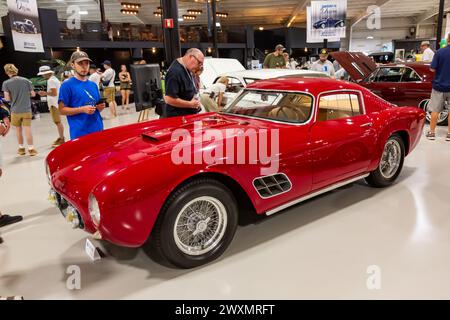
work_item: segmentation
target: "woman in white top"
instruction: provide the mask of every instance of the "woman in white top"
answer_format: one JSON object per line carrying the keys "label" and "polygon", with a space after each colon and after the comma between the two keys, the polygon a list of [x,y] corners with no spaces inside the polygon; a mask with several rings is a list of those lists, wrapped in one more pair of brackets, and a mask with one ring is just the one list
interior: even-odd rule
{"label": "woman in white top", "polygon": [[203,93],[200,97],[200,101],[203,106],[207,112],[219,112],[222,110],[222,106],[223,96],[226,90],[229,80],[227,77],[223,76],[219,80]]}

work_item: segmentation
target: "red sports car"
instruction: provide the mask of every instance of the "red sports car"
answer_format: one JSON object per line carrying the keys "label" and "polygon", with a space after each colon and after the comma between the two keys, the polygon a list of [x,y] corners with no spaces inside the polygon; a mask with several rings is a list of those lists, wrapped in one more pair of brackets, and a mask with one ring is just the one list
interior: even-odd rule
{"label": "red sports car", "polygon": [[[361,53],[339,51],[331,54],[348,73],[352,80],[365,87],[384,99],[399,106],[416,106],[426,110],[430,99],[434,74],[430,69],[430,64],[421,62],[386,64],[378,66],[367,56]],[[438,125],[446,125],[448,120],[448,111],[447,109],[440,113],[438,121]],[[431,117],[431,113],[427,111],[427,120],[429,121]]]}
{"label": "red sports car", "polygon": [[101,239],[123,246],[131,247],[148,246],[165,261],[180,268],[192,268],[216,259],[226,250],[234,235],[240,214],[271,215],[297,203],[360,179],[375,187],[385,187],[393,183],[400,174],[404,159],[419,143],[425,120],[425,112],[416,107],[396,107],[355,83],[324,79],[286,78],[254,82],[248,86],[223,113],[210,113],[156,120],[110,129],[67,142],[50,153],[46,160],[47,174],[51,188],[50,195],[68,221],[75,227],[81,228]]}

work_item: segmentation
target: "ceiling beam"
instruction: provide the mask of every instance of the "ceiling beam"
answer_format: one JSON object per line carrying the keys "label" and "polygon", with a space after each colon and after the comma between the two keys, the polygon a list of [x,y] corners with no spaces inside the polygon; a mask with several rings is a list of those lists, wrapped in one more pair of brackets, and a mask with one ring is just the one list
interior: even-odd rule
{"label": "ceiling beam", "polygon": [[[439,6],[437,6],[432,8],[428,11],[415,17],[415,23],[418,24],[431,18],[435,16],[439,13]],[[447,0],[444,7],[444,12],[450,10],[450,4],[447,3]]]}
{"label": "ceiling beam", "polygon": [[286,27],[290,27],[295,20],[297,15],[304,11],[308,3],[309,5],[310,1],[311,0],[300,0],[297,6],[289,17],[286,22]]}

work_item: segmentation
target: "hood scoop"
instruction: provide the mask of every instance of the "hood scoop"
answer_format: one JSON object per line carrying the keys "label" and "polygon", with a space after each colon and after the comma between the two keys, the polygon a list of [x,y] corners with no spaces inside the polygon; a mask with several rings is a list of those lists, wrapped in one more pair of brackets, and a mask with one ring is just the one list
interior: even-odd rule
{"label": "hood scoop", "polygon": [[160,143],[158,142],[168,141],[172,138],[171,137],[173,130],[169,129],[164,129],[160,130],[150,131],[142,133],[142,137],[145,139],[150,140],[151,142]]}

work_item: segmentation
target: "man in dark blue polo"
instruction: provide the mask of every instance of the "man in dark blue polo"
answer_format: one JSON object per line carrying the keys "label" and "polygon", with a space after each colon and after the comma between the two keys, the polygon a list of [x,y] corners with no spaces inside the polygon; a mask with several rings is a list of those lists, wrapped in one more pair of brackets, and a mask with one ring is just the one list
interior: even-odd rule
{"label": "man in dark blue polo", "polygon": [[[446,103],[450,103],[450,46],[439,49],[436,53],[432,61],[430,69],[436,73],[433,82],[433,88],[429,105],[427,110],[431,111],[430,130],[427,134],[426,137],[431,140],[435,140],[435,130],[440,112],[444,111],[445,105]],[[450,141],[450,121],[446,138],[446,141]],[[450,33],[447,37],[447,43],[450,43]]]}
{"label": "man in dark blue polo", "polygon": [[166,90],[164,99],[166,103],[165,113],[165,117],[185,116],[198,113],[201,109],[200,106],[198,89],[196,86],[194,74],[203,67],[204,55],[199,49],[191,48],[186,53],[184,56],[174,61],[169,68],[165,78],[165,86]]}

